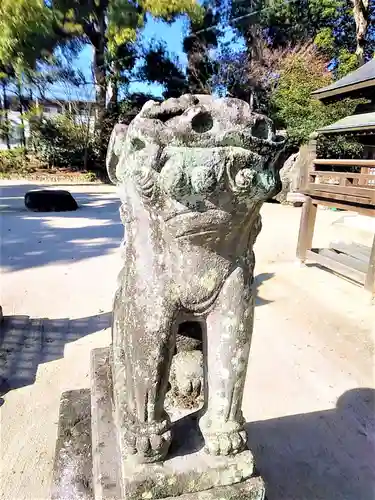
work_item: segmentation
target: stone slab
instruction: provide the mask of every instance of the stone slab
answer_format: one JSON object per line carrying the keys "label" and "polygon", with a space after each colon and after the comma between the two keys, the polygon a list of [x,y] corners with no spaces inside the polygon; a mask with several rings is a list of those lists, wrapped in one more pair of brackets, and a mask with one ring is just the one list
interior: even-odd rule
{"label": "stone slab", "polygon": [[92,475],[91,430],[90,389],[82,389],[62,393],[60,405],[58,433],[55,455],[51,495],[51,500],[93,500]]}
{"label": "stone slab", "polygon": [[286,201],[289,203],[293,204],[297,204],[298,206],[302,206],[302,205],[306,199],[306,196],[303,194],[296,192],[290,192],[287,194]]}
{"label": "stone slab", "polygon": [[120,459],[117,443],[117,438],[112,414],[111,391],[111,383],[110,370],[108,360],[108,348],[94,349],[91,353],[91,397],[92,419],[92,438],[93,460],[93,485],[95,496],[95,500],[118,499],[122,498],[121,489],[121,472],[119,467]]}
{"label": "stone slab", "polygon": [[169,497],[164,500],[265,500],[265,485],[263,479],[260,477],[253,477],[243,482],[228,486],[219,487],[200,492],[184,494],[177,497]]}
{"label": "stone slab", "polygon": [[[245,490],[251,486],[243,482],[254,475],[254,463],[252,453],[248,450],[232,457],[217,457],[206,454],[203,449],[204,442],[198,427],[197,413],[175,421],[172,414],[174,440],[170,452],[170,457],[163,462],[154,464],[137,464],[129,460],[124,461],[122,473],[122,495],[129,500],[160,499],[168,497],[178,497],[184,494],[194,493],[194,497],[213,488],[229,486],[240,482]],[[111,384],[108,366],[108,348],[92,350],[92,396],[94,485],[95,498],[120,498],[120,489],[119,452],[117,448],[115,427],[112,416]]]}

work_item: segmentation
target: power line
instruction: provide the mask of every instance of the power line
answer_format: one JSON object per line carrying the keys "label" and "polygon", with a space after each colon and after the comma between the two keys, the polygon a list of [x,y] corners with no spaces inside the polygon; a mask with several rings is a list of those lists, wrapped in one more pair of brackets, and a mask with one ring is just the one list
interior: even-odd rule
{"label": "power line", "polygon": [[[258,10],[252,11],[247,14],[233,18],[230,22],[230,26],[224,27],[227,29],[231,27],[231,24],[236,23],[246,18],[253,17],[266,11],[270,10],[273,7],[269,6]],[[219,27],[221,23],[219,23],[210,27],[201,29],[202,30],[194,31],[191,33],[195,35],[208,31],[211,31]],[[116,59],[116,62],[124,62],[134,58],[134,56],[127,56],[122,58]],[[296,3],[301,0],[285,0],[283,5],[288,5]],[[107,63],[95,67],[99,69],[108,67],[110,65]],[[234,3],[239,3],[238,1]]]}
{"label": "power line", "polygon": [[[226,29],[230,28],[233,23],[236,23],[244,19],[255,16],[271,9],[271,5],[258,10],[252,11],[244,15],[232,18],[230,22],[230,26],[225,27]],[[197,31],[193,31],[192,34],[200,34],[207,31],[211,31],[219,27],[220,23]],[[129,60],[134,59],[134,55],[130,56],[131,55],[116,59],[116,62],[125,62]],[[90,85],[99,85],[95,82],[83,81],[77,85],[79,86]],[[110,63],[106,63],[99,65],[95,66],[96,69],[101,69],[110,67]],[[300,0],[285,0],[284,4],[289,5],[297,2]],[[234,3],[240,3],[239,1]]]}
{"label": "power line", "polygon": [[[259,10],[253,11],[247,14],[231,19],[230,24],[235,23],[249,17],[253,17],[258,14],[260,14],[271,9],[271,5],[263,8]],[[203,32],[213,30],[217,28],[221,24],[217,24],[213,26],[196,31],[193,32],[193,34],[199,34]],[[296,3],[300,0],[285,0],[283,5],[289,5],[295,3]]]}

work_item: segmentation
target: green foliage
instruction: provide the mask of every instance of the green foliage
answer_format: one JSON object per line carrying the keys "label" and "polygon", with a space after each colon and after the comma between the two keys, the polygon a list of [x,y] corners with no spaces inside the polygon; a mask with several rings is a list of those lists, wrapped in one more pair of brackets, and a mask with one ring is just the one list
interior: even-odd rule
{"label": "green foliage", "polygon": [[159,100],[153,96],[149,94],[139,93],[133,93],[128,95],[120,104],[120,109],[119,122],[124,124],[129,125],[130,123],[140,111],[145,103],[150,100]]}
{"label": "green foliage", "polygon": [[335,40],[334,38],[333,29],[330,27],[324,27],[318,31],[314,39],[314,42],[318,49],[325,55],[329,57],[333,57],[334,55]]}
{"label": "green foliage", "polygon": [[[356,33],[357,28],[353,13],[353,0],[295,0],[291,1],[279,0],[230,0],[229,19],[233,20],[233,26],[245,39],[249,59],[262,59],[262,50],[266,47],[274,49],[297,46],[306,43],[314,42],[321,53],[329,59],[340,64],[335,64],[336,77],[340,77],[352,69],[357,46]],[[367,61],[372,56],[375,50],[375,2],[370,0],[368,10],[369,24],[365,40],[365,57]],[[222,0],[224,13],[227,3]],[[346,60],[350,57],[351,61]]]}
{"label": "green foliage", "polygon": [[311,96],[311,92],[332,83],[332,76],[326,69],[326,61],[314,51],[310,49],[291,54],[282,61],[277,85],[271,95],[272,114],[277,126],[287,130],[291,144],[297,147],[306,142],[313,131],[353,113],[357,102],[346,100],[325,106]]}
{"label": "green foliage", "polygon": [[51,57],[55,45],[57,40],[53,29],[54,23],[54,16],[52,10],[47,7],[46,3],[42,0],[2,0],[0,4],[0,60],[5,64],[11,64],[19,73],[23,71],[27,68],[35,68],[38,60],[46,60]]}
{"label": "green foliage", "polygon": [[100,143],[99,152],[103,169],[106,145],[106,132],[103,127],[106,116],[106,98],[108,85],[111,84],[112,96],[109,108],[117,108],[119,85],[123,84],[127,85],[135,65],[136,44],[138,36],[143,28],[147,14],[163,19],[168,22],[183,14],[188,14],[194,19],[199,17],[201,8],[196,0],[142,0],[135,2],[128,0],[103,0],[99,2],[78,2],[74,0],[52,0],[50,6],[54,12],[59,13],[59,19],[61,23],[61,31],[72,38],[81,40],[92,45],[94,53],[93,69],[96,87],[96,99],[98,120],[96,122],[96,129]]}
{"label": "green foliage", "polygon": [[211,80],[218,68],[217,64],[210,55],[210,50],[215,49],[218,45],[218,38],[219,30],[216,28],[220,20],[219,13],[215,8],[214,2],[207,0],[202,3],[202,17],[198,19],[191,19],[190,34],[185,37],[183,43],[183,48],[188,58],[187,73],[187,78],[189,91],[193,93],[203,94],[207,94],[211,93]]}
{"label": "green foliage", "polygon": [[0,151],[0,176],[8,174],[15,172],[19,173],[23,173],[30,170],[28,157],[25,154],[25,150],[22,148],[15,148],[10,150],[4,150]]}
{"label": "green foliage", "polygon": [[235,19],[235,26],[245,38],[253,36],[252,28],[256,24],[263,33],[267,45],[276,48],[305,43],[312,40],[320,33],[320,37],[324,37],[327,44],[328,29],[333,30],[342,12],[343,4],[349,0],[296,0],[292,1],[278,0],[231,0],[230,18]]}
{"label": "green foliage", "polygon": [[142,0],[140,4],[144,12],[148,12],[155,17],[161,18],[167,21],[171,21],[180,15],[187,14],[193,22],[199,22],[203,16],[203,11],[199,4],[196,0]]}
{"label": "green foliage", "polygon": [[327,159],[331,158],[338,159],[362,159],[364,150],[363,145],[353,138],[348,138],[347,136],[338,134],[334,134],[330,135],[319,135],[317,141],[317,157]]}
{"label": "green foliage", "polygon": [[345,76],[351,72],[357,69],[359,65],[358,59],[355,53],[350,53],[347,49],[343,48],[339,52],[337,64],[337,69],[336,73],[337,79],[341,78]]}
{"label": "green foliage", "polygon": [[188,84],[184,73],[172,59],[166,51],[166,47],[162,44],[158,44],[150,47],[144,57],[144,62],[138,72],[137,76],[142,80],[159,83],[165,86],[164,97],[178,97],[182,94],[188,92]]}
{"label": "green foliage", "polygon": [[1,109],[0,114],[0,139],[4,141],[5,140],[10,137],[11,127],[11,123],[9,119],[7,117],[7,112]]}
{"label": "green foliage", "polygon": [[323,49],[325,53],[333,56],[344,46],[353,51],[355,50],[355,36],[356,28],[354,19],[351,13],[351,0],[299,0],[291,2],[285,2],[281,0],[269,1],[264,1],[265,7],[261,14],[260,19],[261,26],[265,29],[267,38],[273,47],[285,46],[289,43],[293,46],[314,40]]}
{"label": "green foliage", "polygon": [[94,134],[88,131],[88,126],[85,124],[76,123],[70,115],[66,114],[52,119],[42,119],[34,123],[32,139],[32,148],[39,159],[51,166],[82,170],[85,166],[85,158],[87,158],[87,169],[95,169],[97,158],[97,149],[95,145],[95,138]]}

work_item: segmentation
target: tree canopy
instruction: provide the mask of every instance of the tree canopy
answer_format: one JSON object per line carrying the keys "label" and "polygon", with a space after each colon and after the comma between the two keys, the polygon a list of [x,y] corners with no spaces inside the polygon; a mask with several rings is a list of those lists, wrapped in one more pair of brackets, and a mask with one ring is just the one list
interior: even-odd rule
{"label": "tree canopy", "polygon": [[[309,96],[312,91],[346,74],[373,56],[375,49],[375,2],[370,0],[171,0],[48,0],[2,0],[0,4],[0,84],[4,96],[13,82],[21,103],[23,85],[31,83],[41,89],[59,79],[79,85],[91,84],[95,90],[96,127],[99,155],[103,159],[112,122],[126,109],[128,119],[146,98],[139,94],[129,95],[128,86],[135,80],[163,84],[164,97],[174,97],[186,92],[213,93],[241,98],[251,103],[254,109],[271,115],[279,127],[287,128],[293,144],[297,145],[306,140],[310,131],[351,111],[347,103],[323,107]],[[154,17],[170,24],[181,15],[187,20],[182,46],[187,62],[184,68],[162,40],[144,43],[142,35],[149,19]],[[93,49],[92,78],[89,82],[67,62],[88,45]],[[7,131],[7,120],[1,120],[2,131]],[[125,104],[120,102],[121,90],[126,94]],[[2,97],[2,105],[6,116],[7,101]]]}

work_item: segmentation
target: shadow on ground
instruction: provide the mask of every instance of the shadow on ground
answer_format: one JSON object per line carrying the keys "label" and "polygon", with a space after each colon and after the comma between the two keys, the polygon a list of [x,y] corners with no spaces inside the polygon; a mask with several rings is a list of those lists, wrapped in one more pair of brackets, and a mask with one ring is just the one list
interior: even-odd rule
{"label": "shadow on ground", "polygon": [[99,256],[118,248],[123,234],[123,227],[120,221],[119,212],[119,201],[115,193],[111,193],[107,191],[93,193],[82,191],[72,193],[79,206],[78,211],[68,212],[29,212],[24,205],[24,195],[28,190],[45,187],[41,185],[24,184],[26,185],[0,186],[1,245],[0,250],[2,268],[6,271],[12,271],[36,267],[53,263],[77,261],[88,258]]}
{"label": "shadow on ground", "polygon": [[11,390],[29,385],[34,383],[39,364],[63,358],[65,345],[91,334],[111,327],[112,319],[111,311],[97,315],[70,320],[66,318],[58,319],[33,319],[26,316],[6,316],[0,327],[0,395],[4,395]]}
{"label": "shadow on ground", "polygon": [[250,448],[254,453],[257,469],[266,481],[268,500],[373,500],[375,488],[375,424],[374,420],[375,400],[375,390],[366,388],[358,388],[346,392],[338,399],[336,408],[328,410],[248,423],[247,428]]}
{"label": "shadow on ground", "polygon": [[257,306],[265,305],[271,302],[273,302],[272,301],[264,299],[263,298],[259,296],[259,288],[262,286],[263,282],[267,281],[273,278],[276,275],[273,273],[262,273],[260,274],[255,276],[254,279],[254,291],[256,295],[255,304]]}
{"label": "shadow on ground", "polygon": [[[68,318],[56,319],[38,319],[25,316],[5,316],[3,322],[0,326],[0,396],[11,390],[35,383],[36,374],[39,364],[63,358],[65,345],[91,334],[111,327],[112,319],[112,311],[92,316],[72,320]],[[255,279],[255,286],[256,292],[262,282],[273,277],[272,273],[259,274]],[[270,302],[257,297],[256,306],[262,305]]]}

